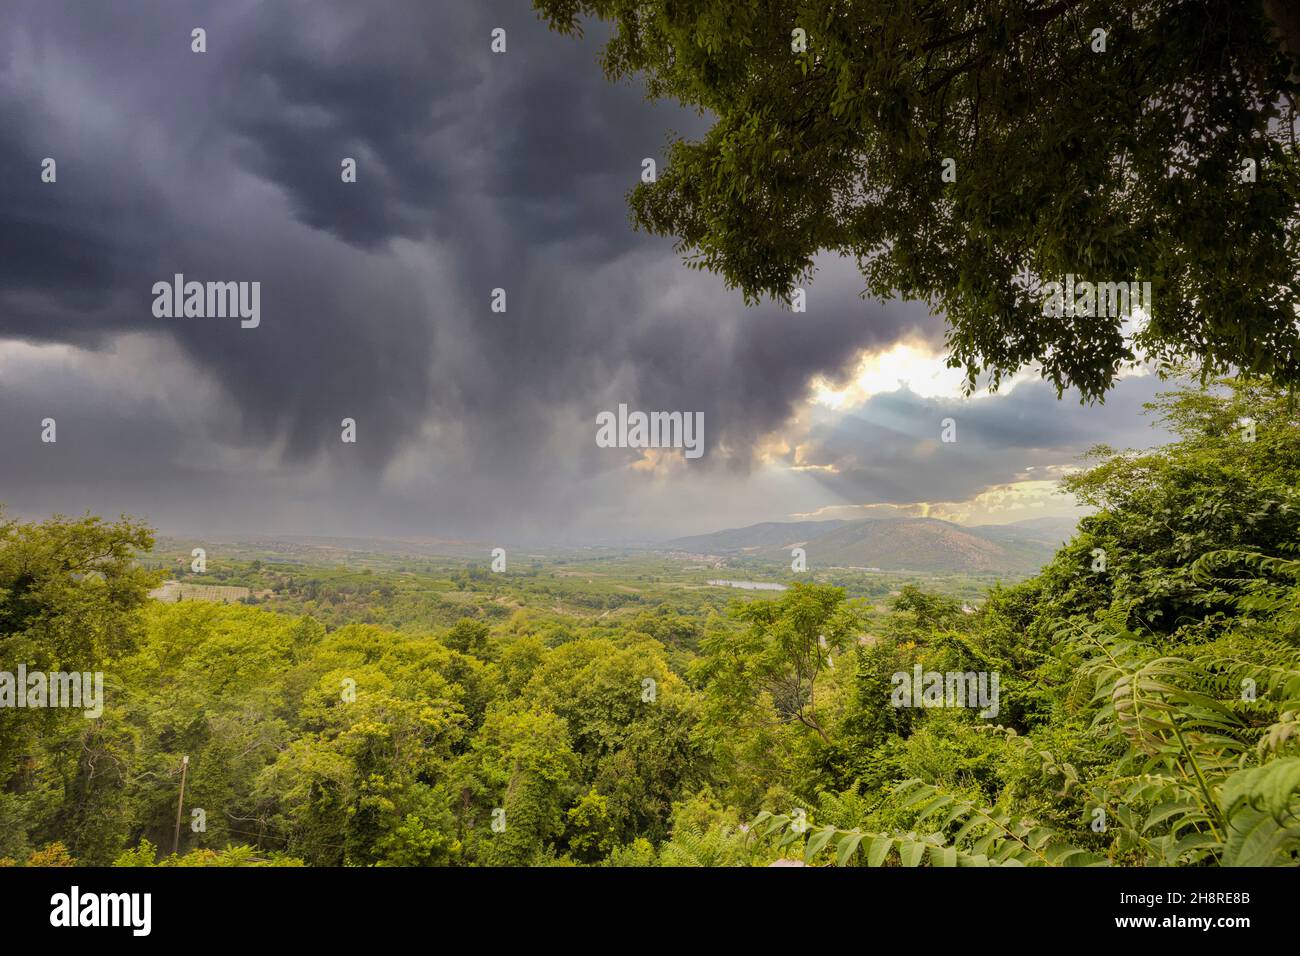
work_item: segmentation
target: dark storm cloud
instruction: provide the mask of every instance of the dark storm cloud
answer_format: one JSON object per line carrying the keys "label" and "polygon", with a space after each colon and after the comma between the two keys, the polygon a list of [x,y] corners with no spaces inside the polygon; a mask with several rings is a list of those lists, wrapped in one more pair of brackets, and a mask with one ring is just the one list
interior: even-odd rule
{"label": "dark storm cloud", "polygon": [[[701,120],[671,107],[645,103],[637,88],[604,83],[595,62],[597,46],[550,34],[525,3],[418,3],[408,0],[357,13],[334,5],[280,6],[241,30],[241,41],[232,53],[233,86],[220,105],[225,125],[248,140],[247,165],[285,190],[302,221],[356,244],[375,245],[397,236],[454,238],[467,262],[516,262],[518,253],[546,243],[601,239],[600,259],[632,245],[624,200],[645,156],[658,156],[668,128],[701,129]],[[322,163],[322,157],[357,157],[362,170],[355,188],[339,190],[338,161]],[[507,30],[508,52],[498,56],[487,49],[492,28]],[[485,233],[493,218],[508,227],[508,235]]]}
{"label": "dark storm cloud", "polygon": [[[707,455],[694,471],[717,471],[719,494],[750,466],[754,444],[787,419],[814,374],[840,374],[863,348],[883,347],[906,334],[937,341],[942,325],[919,306],[865,304],[852,266],[826,262],[801,315],[767,304],[749,309],[715,277],[686,270],[665,240],[632,231],[624,201],[647,156],[660,159],[668,129],[696,135],[705,121],[666,105],[644,103],[639,87],[606,83],[596,63],[599,33],[581,42],[549,33],[525,3],[318,0],[269,3],[138,2],[97,4],[30,0],[6,5],[0,19],[0,338],[104,348],[135,332],[172,342],[138,368],[104,360],[126,382],[151,384],[158,403],[147,428],[110,379],[90,390],[29,377],[0,394],[21,436],[39,409],[63,402],[66,434],[78,435],[76,402],[94,404],[95,432],[121,441],[76,442],[3,472],[7,495],[63,506],[31,489],[57,487],[55,467],[98,476],[104,502],[136,500],[159,516],[224,497],[245,522],[286,517],[285,498],[318,496],[335,514],[392,530],[563,525],[598,498],[609,508],[635,493],[636,479],[621,472],[634,454],[595,448],[595,414],[624,401],[637,408],[704,412]],[[151,287],[176,273],[191,279],[261,281],[261,327],[243,331],[236,320],[153,318]],[[357,419],[359,445],[340,450],[339,421]],[[59,160],[58,184],[39,182],[43,156]],[[490,30],[507,29],[508,53],[489,52]],[[358,160],[358,183],[340,182],[340,159]],[[206,28],[208,53],[190,52],[190,30]],[[507,289],[508,313],[490,312],[491,290]],[[189,400],[190,379],[203,382],[204,403]],[[891,477],[900,494],[913,483],[901,472]],[[328,513],[304,523],[329,531]]]}
{"label": "dark storm cloud", "polygon": [[[398,73],[396,84],[372,92],[372,105],[388,124],[362,123],[331,144],[324,111],[301,99],[302,85],[311,85],[323,101],[340,97],[345,118],[367,93],[369,67],[350,58],[348,6],[157,4],[41,4],[8,9],[3,42],[6,153],[21,165],[5,177],[1,259],[10,264],[4,275],[2,329],[13,337],[94,344],[123,331],[146,330],[176,337],[189,359],[218,378],[236,404],[219,437],[256,443],[281,442],[289,459],[305,459],[336,435],[343,414],[367,420],[371,463],[382,463],[416,426],[429,400],[428,356],[435,336],[426,301],[406,280],[409,271],[380,256],[351,251],[292,218],[305,207],[262,168],[269,155],[280,174],[310,189],[325,168],[334,179],[342,221],[355,220],[360,239],[398,234],[397,225],[427,219],[424,209],[404,214],[382,194],[353,204],[338,178],[340,158],[356,146],[364,164],[368,140],[399,129],[418,137],[431,131],[428,108],[401,109],[403,101],[425,99],[419,88],[439,87],[431,78]],[[253,332],[212,320],[158,320],[151,314],[152,285],[179,272],[190,279],[261,281],[263,325]],[[413,187],[399,159],[424,160],[395,136],[387,163],[371,162],[370,179],[414,195],[439,194],[436,174],[424,191]],[[300,162],[258,146],[254,132],[301,138]],[[394,21],[407,63],[414,62],[420,36],[438,32]],[[59,181],[48,185],[36,176],[42,154],[59,160]],[[311,43],[324,63],[342,64],[333,84],[324,82],[329,69],[306,70]],[[207,29],[208,53],[191,52],[189,32],[197,25]],[[419,87],[395,98],[402,80],[419,80]],[[375,209],[379,227],[354,214]],[[371,50],[375,64],[393,63],[381,50]],[[276,47],[284,58],[270,69]],[[446,86],[458,72],[450,62]]]}
{"label": "dark storm cloud", "polygon": [[[486,33],[481,6],[467,4],[453,17],[447,4],[405,4],[370,11],[350,10],[339,4],[273,4],[238,25],[238,36],[221,41],[230,82],[216,113],[227,132],[245,139],[241,162],[285,191],[296,216],[309,225],[361,246],[377,246],[396,236],[418,237],[435,232],[447,234],[457,225],[451,208],[482,144],[474,141],[472,106],[490,68],[483,52]],[[341,158],[356,158],[361,172],[355,185],[340,189]]]}

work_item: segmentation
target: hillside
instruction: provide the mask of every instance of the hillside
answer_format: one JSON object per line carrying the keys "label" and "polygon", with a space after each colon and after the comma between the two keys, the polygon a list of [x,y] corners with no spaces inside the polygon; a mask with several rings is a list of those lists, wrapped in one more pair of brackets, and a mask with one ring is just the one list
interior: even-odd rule
{"label": "hillside", "polygon": [[678,538],[663,544],[664,549],[704,553],[721,553],[762,549],[787,549],[852,522],[842,520],[786,522],[766,522],[735,529],[727,529],[712,533]]}
{"label": "hillside", "polygon": [[1064,522],[966,527],[934,518],[872,518],[849,521],[767,523],[676,539],[663,544],[665,549],[717,554],[739,554],[781,560],[787,559],[789,548],[797,544],[806,548],[810,565],[943,572],[1021,573],[1035,570],[1051,558],[1056,543],[1068,536]]}

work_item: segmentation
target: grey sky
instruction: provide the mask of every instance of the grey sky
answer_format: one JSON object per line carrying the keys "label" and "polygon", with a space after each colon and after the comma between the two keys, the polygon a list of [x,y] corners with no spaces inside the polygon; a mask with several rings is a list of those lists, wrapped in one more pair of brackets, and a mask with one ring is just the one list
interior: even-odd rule
{"label": "grey sky", "polygon": [[[238,2],[11,0],[0,12],[0,503],[19,514],[132,511],[171,531],[446,535],[537,542],[646,540],[845,506],[963,501],[1068,463],[1093,441],[1145,445],[1154,438],[1138,409],[1157,387],[1149,376],[1125,380],[1105,407],[1084,408],[1033,380],[972,403],[906,388],[877,391],[838,411],[807,403],[814,377],[846,382],[864,350],[880,352],[903,340],[938,353],[944,324],[917,304],[864,302],[851,265],[825,262],[802,315],[768,304],[749,309],[715,277],[685,269],[668,241],[632,231],[624,202],[646,156],[660,158],[668,130],[698,131],[703,120],[604,79],[596,63],[599,35],[577,41],[548,33],[524,2]],[[595,447],[595,415],[618,405],[704,412],[707,455],[698,461],[641,461],[636,451]],[[234,319],[154,318],[150,288],[180,272],[190,279],[262,282],[261,327],[244,331]],[[940,418],[958,418],[959,443],[937,447]],[[358,444],[339,442],[341,418],[357,420]],[[358,159],[358,183],[340,182],[342,157]],[[505,27],[509,52],[491,54],[489,33]],[[58,183],[40,182],[41,159],[57,159]],[[57,419],[58,443],[40,442],[40,421]],[[192,28],[206,28],[208,53],[190,52]],[[489,310],[494,287],[507,289],[507,314]]]}

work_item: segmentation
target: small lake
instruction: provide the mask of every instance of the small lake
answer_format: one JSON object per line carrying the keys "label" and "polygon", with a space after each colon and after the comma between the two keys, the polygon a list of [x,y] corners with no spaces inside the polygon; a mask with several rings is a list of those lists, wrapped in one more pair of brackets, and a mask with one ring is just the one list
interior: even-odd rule
{"label": "small lake", "polygon": [[746,581],[722,580],[708,580],[708,585],[731,587],[752,590],[761,590],[782,591],[787,590],[787,586],[776,583],[769,583]]}

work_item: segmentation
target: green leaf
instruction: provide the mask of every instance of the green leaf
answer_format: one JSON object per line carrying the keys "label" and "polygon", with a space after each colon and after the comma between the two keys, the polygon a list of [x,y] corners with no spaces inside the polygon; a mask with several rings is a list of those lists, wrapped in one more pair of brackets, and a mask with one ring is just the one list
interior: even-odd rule
{"label": "green leaf", "polygon": [[865,836],[859,832],[852,832],[844,835],[837,848],[837,865],[843,867],[847,865]]}
{"label": "green leaf", "polygon": [[900,847],[900,859],[903,866],[908,867],[915,867],[919,866],[925,854],[927,848],[925,843],[920,842],[908,842]]}
{"label": "green leaf", "polygon": [[805,862],[810,862],[827,844],[837,831],[831,826],[827,826],[818,831],[809,839],[805,848],[804,857]]}
{"label": "green leaf", "polygon": [[874,837],[868,849],[868,867],[880,867],[893,847],[894,841],[892,837],[884,835]]}
{"label": "green leaf", "polygon": [[929,849],[931,865],[938,867],[952,868],[958,866],[957,857],[957,850],[953,847],[947,847],[931,846]]}

